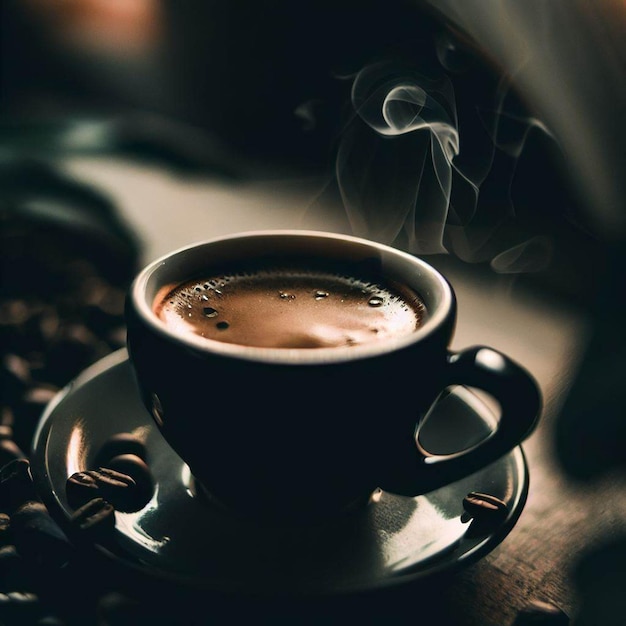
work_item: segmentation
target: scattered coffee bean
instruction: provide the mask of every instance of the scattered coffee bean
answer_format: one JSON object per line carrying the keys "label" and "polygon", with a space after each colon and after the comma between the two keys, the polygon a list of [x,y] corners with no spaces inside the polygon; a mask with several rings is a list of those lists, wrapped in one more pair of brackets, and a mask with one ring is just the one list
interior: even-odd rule
{"label": "scattered coffee bean", "polygon": [[469,527],[465,533],[466,537],[480,537],[490,533],[505,520],[508,513],[508,508],[507,504],[498,498],[489,494],[474,492],[470,492],[463,500],[464,511],[461,517],[462,523],[466,523],[471,522]]}
{"label": "scattered coffee bean", "polygon": [[131,433],[118,433],[107,440],[102,446],[96,455],[95,462],[96,466],[108,466],[108,462],[115,457],[128,454],[135,455],[144,461],[147,461],[147,452],[146,447],[142,440]]}
{"label": "scattered coffee bean", "polygon": [[34,501],[38,500],[30,472],[30,462],[26,459],[17,459],[12,461],[0,469],[0,506],[4,512],[11,514],[20,505],[29,501]]}
{"label": "scattered coffee bean", "polygon": [[12,544],[0,547],[0,572],[6,569],[5,563],[13,560],[22,558],[18,555],[16,547]]}
{"label": "scattered coffee bean", "polygon": [[11,298],[4,301],[0,304],[0,327],[14,327],[22,325],[32,314],[32,310],[23,300]]}
{"label": "scattered coffee bean", "polygon": [[135,481],[129,475],[107,468],[99,468],[101,469],[78,472],[69,477],[66,483],[66,491],[69,503],[74,507],[78,508],[94,498],[101,497],[108,501],[118,510],[126,512],[134,510],[141,495]]}
{"label": "scattered coffee bean", "polygon": [[568,626],[570,623],[569,617],[559,608],[549,603],[541,601],[534,601],[519,612],[512,626]]}
{"label": "scattered coffee bean", "polygon": [[75,529],[84,535],[93,538],[104,537],[114,529],[115,525],[115,510],[113,505],[101,498],[94,498],[72,513],[71,522]]}
{"label": "scattered coffee bean", "polygon": [[22,625],[27,626],[33,622],[39,612],[40,604],[39,598],[36,594],[23,591],[8,591],[10,592],[0,593],[0,616],[7,619],[7,626],[18,625]]}
{"label": "scattered coffee bean", "polygon": [[7,426],[12,430],[8,431],[3,429],[3,438],[13,438],[13,425],[15,422],[15,417],[13,414],[13,409],[9,406],[3,406],[0,410],[0,423],[3,427]]}
{"label": "scattered coffee bean", "polygon": [[135,454],[125,454],[114,457],[108,461],[107,467],[132,477],[137,485],[136,505],[144,506],[151,499],[154,489],[154,485],[152,475],[148,466],[144,460]]}
{"label": "scattered coffee bean", "polygon": [[38,409],[43,408],[52,400],[58,391],[58,388],[50,385],[40,385],[42,386],[37,386],[30,389],[24,395],[23,399],[26,403],[30,403],[37,407]]}
{"label": "scattered coffee bean", "polygon": [[95,477],[92,472],[83,471],[75,473],[68,478],[66,482],[66,494],[69,502],[74,508],[78,508],[90,500],[100,495],[100,487]]}
{"label": "scattered coffee bean", "polygon": [[508,512],[508,507],[505,502],[494,496],[487,494],[476,492],[470,492],[463,500],[463,505],[464,509],[472,518],[476,518],[480,517],[501,519],[505,517]]}
{"label": "scattered coffee bean", "polygon": [[30,502],[19,507],[11,517],[11,525],[14,542],[19,554],[40,566],[59,568],[64,566],[70,561],[73,549],[66,535],[52,518],[47,509],[41,502]]}
{"label": "scattered coffee bean", "polygon": [[15,354],[6,354],[2,360],[0,367],[0,383],[1,399],[3,403],[14,405],[21,397],[28,387],[31,380],[29,367],[25,359]]}
{"label": "scattered coffee bean", "polygon": [[38,603],[39,599],[36,594],[19,591],[12,591],[5,593],[0,593],[0,606],[4,607],[10,604],[21,605],[33,605]]}
{"label": "scattered coffee bean", "polygon": [[26,386],[30,383],[30,369],[27,360],[24,358],[15,354],[6,354],[3,359],[3,370],[9,373],[13,376],[14,380],[21,383]]}
{"label": "scattered coffee bean", "polygon": [[53,340],[60,328],[61,324],[60,318],[54,307],[47,307],[38,318],[38,328],[42,341],[42,347],[45,347],[49,342]]}
{"label": "scattered coffee bean", "polygon": [[11,542],[11,529],[10,518],[8,514],[4,513],[0,513],[0,547],[7,545]]}
{"label": "scattered coffee bean", "polygon": [[[24,175],[21,164],[14,175],[6,176],[2,161],[3,200],[7,199],[7,185],[12,191],[16,185],[25,190],[3,204],[4,218],[0,255],[3,267],[10,268],[3,276],[0,304],[0,466],[3,470],[0,482],[0,592],[4,592],[0,604],[0,624],[9,626],[60,625],[65,622],[55,616],[68,617],[67,624],[81,625],[94,622],[81,610],[95,609],[97,595],[104,592],[88,581],[75,587],[74,561],[52,575],[38,562],[63,551],[63,542],[42,504],[33,504],[35,496],[27,465],[11,463],[21,460],[25,463],[39,419],[52,395],[100,357],[125,345],[123,301],[126,288],[137,268],[129,266],[132,243],[123,236],[124,228],[115,221],[110,201],[98,202],[101,194],[95,193],[93,203],[72,186],[69,194],[66,176],[53,178],[46,163]],[[23,195],[31,196],[34,188],[44,202],[49,191],[55,203],[67,201],[75,208],[86,205],[83,217],[94,224],[98,233],[94,238],[70,220],[35,219],[30,212],[18,210]],[[41,601],[52,606],[35,605],[35,595],[14,593],[41,590]],[[135,453],[139,450],[123,450],[114,454]],[[14,524],[19,536],[13,537]]]}

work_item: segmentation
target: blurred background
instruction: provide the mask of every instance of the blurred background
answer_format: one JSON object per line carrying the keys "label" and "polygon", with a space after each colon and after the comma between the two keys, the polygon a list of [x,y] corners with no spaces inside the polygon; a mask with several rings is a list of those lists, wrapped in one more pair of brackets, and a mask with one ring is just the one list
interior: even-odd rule
{"label": "blurred background", "polygon": [[[626,456],[625,316],[626,158],[626,6],[623,1],[408,0],[345,2],[316,1],[255,3],[158,0],[3,0],[0,90],[0,197],[3,229],[2,280],[5,325],[15,322],[14,304],[50,266],[50,258],[87,258],[119,296],[140,265],[174,248],[203,238],[254,228],[310,228],[362,235],[422,255],[452,278],[461,304],[456,344],[491,343],[519,359],[538,377],[546,398],[546,428],[528,444],[531,456],[552,469],[537,475],[538,493],[558,477],[585,490],[608,483],[610,520],[566,562],[578,573],[577,624],[600,624],[598,606],[612,614],[625,610],[614,590],[624,583],[623,494],[620,490]],[[529,534],[539,530],[542,514],[560,503],[537,496],[537,508],[529,514]],[[84,362],[79,361],[53,384],[63,384]],[[123,344],[119,334],[105,345],[98,354]],[[16,377],[14,360],[7,376]]]}

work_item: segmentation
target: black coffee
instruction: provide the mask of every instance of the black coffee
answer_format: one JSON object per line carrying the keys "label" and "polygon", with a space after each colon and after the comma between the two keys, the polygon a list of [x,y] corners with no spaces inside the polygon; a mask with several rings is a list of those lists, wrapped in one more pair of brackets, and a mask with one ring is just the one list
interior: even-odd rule
{"label": "black coffee", "polygon": [[423,302],[417,294],[405,286],[368,281],[331,272],[294,269],[271,268],[204,277],[186,282],[170,290],[161,291],[154,303],[154,311],[167,326],[179,333],[191,333],[217,341],[248,346],[275,348],[317,348],[360,345],[411,333],[420,327],[425,310]]}

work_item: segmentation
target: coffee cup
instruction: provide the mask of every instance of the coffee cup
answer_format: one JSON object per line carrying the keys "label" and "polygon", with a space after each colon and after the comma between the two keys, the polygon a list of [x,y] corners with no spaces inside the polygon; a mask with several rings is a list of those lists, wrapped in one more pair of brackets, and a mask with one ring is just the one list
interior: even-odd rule
{"label": "coffee cup", "polygon": [[[175,452],[185,461],[201,490],[228,513],[256,520],[290,523],[326,521],[362,505],[379,489],[411,497],[448,485],[492,463],[522,442],[535,426],[541,407],[541,395],[530,373],[499,351],[480,345],[456,353],[450,350],[456,319],[456,302],[452,286],[436,269],[418,257],[386,245],[347,235],[312,231],[281,230],[238,233],[185,247],[152,262],[137,275],[130,289],[126,307],[128,351],[144,405]],[[424,418],[442,392],[451,385],[468,385],[492,395],[502,409],[498,423],[491,435],[470,448],[449,454],[431,454],[420,445],[418,434]]]}

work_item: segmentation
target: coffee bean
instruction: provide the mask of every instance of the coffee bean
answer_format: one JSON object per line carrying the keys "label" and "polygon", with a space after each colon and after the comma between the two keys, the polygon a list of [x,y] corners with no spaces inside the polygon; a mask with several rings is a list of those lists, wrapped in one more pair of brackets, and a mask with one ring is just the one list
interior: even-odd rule
{"label": "coffee bean", "polygon": [[0,547],[7,545],[12,541],[11,533],[11,529],[10,518],[8,514],[4,513],[0,513]]}
{"label": "coffee bean", "polygon": [[17,603],[29,604],[33,604],[38,602],[38,595],[31,593],[18,591],[14,591],[3,594],[2,600],[6,602],[6,600]]}
{"label": "coffee bean", "polygon": [[37,594],[19,591],[12,591],[5,593],[0,593],[0,607],[7,608],[5,607],[11,604],[16,605],[36,605],[39,601]]}
{"label": "coffee bean", "polygon": [[111,503],[117,510],[126,511],[137,510],[135,506],[140,494],[136,483],[130,476],[108,468],[99,468],[101,469],[78,472],[69,477],[66,483],[66,491],[69,503],[74,507],[78,508],[94,498],[101,497]]}
{"label": "coffee bean", "polygon": [[12,374],[15,380],[21,382],[26,386],[30,381],[30,370],[27,359],[14,354],[6,354],[3,359],[3,368],[8,372]]}
{"label": "coffee bean", "polygon": [[66,480],[66,495],[71,506],[78,508],[90,500],[100,495],[100,487],[93,475],[85,471],[75,473]]}
{"label": "coffee bean", "polygon": [[28,362],[23,358],[15,354],[6,354],[2,360],[0,367],[0,385],[1,401],[10,405],[14,405],[28,388],[31,381],[30,370],[28,366]]}
{"label": "coffee bean", "polygon": [[22,559],[17,552],[16,547],[12,544],[0,547],[0,571],[4,571],[8,568],[5,563]]}
{"label": "coffee bean", "polygon": [[152,496],[154,489],[154,485],[152,475],[150,469],[143,459],[134,454],[124,454],[112,458],[107,462],[107,467],[132,477],[137,485],[138,490],[136,498],[135,505],[140,508],[149,502]]}
{"label": "coffee bean", "polygon": [[476,492],[470,492],[463,500],[463,506],[466,512],[473,518],[494,518],[501,519],[505,517],[508,512],[508,507],[506,503],[494,496],[487,494]]}
{"label": "coffee bean", "polygon": [[39,566],[58,568],[65,566],[71,559],[73,549],[66,535],[52,518],[47,509],[41,502],[29,502],[18,508],[11,517],[11,525],[14,542],[20,555]]}
{"label": "coffee bean", "polygon": [[7,626],[17,625],[26,626],[33,623],[40,608],[40,602],[38,596],[32,593],[21,591],[9,591],[11,592],[0,593],[0,616],[7,619]]}
{"label": "coffee bean", "polygon": [[484,536],[492,532],[505,520],[508,513],[508,508],[507,504],[498,498],[489,494],[474,492],[470,492],[463,500],[464,512],[461,517],[463,524],[472,521],[465,534],[468,538]]}
{"label": "coffee bean", "polygon": [[42,347],[46,346],[49,342],[54,340],[61,326],[61,321],[59,315],[54,307],[49,307],[38,317],[38,328],[42,341]]}
{"label": "coffee bean", "polygon": [[146,447],[142,440],[131,433],[117,433],[108,439],[102,446],[96,455],[95,462],[96,466],[107,466],[109,461],[117,456],[129,454],[137,456],[144,461],[147,461],[147,452]]}
{"label": "coffee bean", "polygon": [[31,315],[32,313],[30,308],[26,302],[20,299],[7,299],[0,304],[0,326],[14,327],[22,325]]}
{"label": "coffee bean", "polygon": [[24,404],[31,404],[36,407],[37,410],[43,409],[55,396],[59,390],[57,387],[49,385],[34,386],[26,392],[23,398]]}
{"label": "coffee bean", "polygon": [[26,459],[17,459],[12,461],[0,469],[0,506],[4,512],[11,514],[20,505],[29,501],[35,501],[39,499],[37,495],[34,487],[30,470],[30,462]]}
{"label": "coffee bean", "polygon": [[115,509],[110,503],[99,497],[91,500],[72,513],[71,522],[74,528],[85,536],[93,538],[104,537],[114,529],[115,525]]}
{"label": "coffee bean", "polygon": [[9,431],[3,430],[3,432],[6,436],[6,438],[11,438],[13,433],[12,428],[14,421],[14,414],[11,408],[7,406],[2,406],[0,409],[0,424],[4,427],[9,427],[12,429]]}
{"label": "coffee bean", "polygon": [[569,617],[560,609],[554,605],[543,601],[533,601],[526,607],[519,612],[512,626],[568,626],[570,623]]}

